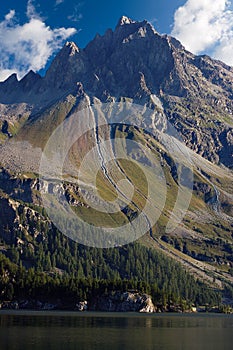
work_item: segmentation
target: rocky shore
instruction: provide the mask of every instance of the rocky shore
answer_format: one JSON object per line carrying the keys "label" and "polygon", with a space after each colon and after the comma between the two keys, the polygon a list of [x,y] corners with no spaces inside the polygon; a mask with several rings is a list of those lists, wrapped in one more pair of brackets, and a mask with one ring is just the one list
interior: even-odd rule
{"label": "rocky shore", "polygon": [[52,301],[30,300],[8,301],[4,301],[0,303],[0,309],[13,309],[18,310],[22,309],[41,310],[59,310],[94,311],[117,312],[131,312],[152,313],[157,311],[157,308],[153,304],[151,296],[144,294],[136,292],[126,292],[124,293],[116,291],[110,295],[104,295],[92,298],[91,300],[87,301],[86,300],[82,301],[72,302],[60,300]]}
{"label": "rocky shore", "polygon": [[127,312],[150,313],[155,313],[172,312],[177,313],[188,312],[192,313],[201,312],[230,313],[233,313],[233,308],[229,305],[218,307],[209,307],[205,306],[195,307],[184,307],[184,305],[169,303],[165,305],[159,304],[154,304],[150,295],[143,293],[129,291],[125,292],[116,291],[110,294],[98,296],[88,301],[87,300],[72,302],[60,300],[52,301],[32,300],[4,301],[0,302],[0,309],[5,310],[35,310],[40,311],[63,310],[82,312],[89,311],[112,312]]}

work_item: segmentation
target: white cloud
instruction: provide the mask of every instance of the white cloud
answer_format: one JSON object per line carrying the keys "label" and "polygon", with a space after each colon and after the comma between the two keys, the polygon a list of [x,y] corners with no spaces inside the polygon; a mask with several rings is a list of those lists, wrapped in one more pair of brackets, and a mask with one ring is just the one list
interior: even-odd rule
{"label": "white cloud", "polygon": [[27,5],[27,11],[26,13],[28,18],[33,19],[31,18],[35,18],[40,19],[40,18],[39,14],[37,14],[34,4],[34,0],[28,0]]}
{"label": "white cloud", "polygon": [[57,6],[63,3],[65,1],[63,0],[56,0],[55,5],[56,6]]}
{"label": "white cloud", "polygon": [[0,81],[4,81],[5,80],[11,75],[14,73],[18,74],[19,72],[13,69],[12,70],[10,69],[0,69]]}
{"label": "white cloud", "polygon": [[230,65],[233,66],[233,32],[232,32],[222,39],[220,43],[216,48],[213,54],[213,55],[215,58],[225,62]]}
{"label": "white cloud", "polygon": [[15,14],[15,10],[10,10],[10,12],[5,16],[5,20],[8,21],[12,20],[14,18]]}
{"label": "white cloud", "polygon": [[44,68],[49,58],[53,55],[55,51],[59,49],[67,38],[76,33],[76,29],[72,28],[62,28],[52,29],[44,23],[36,12],[32,1],[30,0],[28,2],[27,10],[28,22],[22,25],[15,22],[15,11],[11,10],[0,24],[0,40],[1,44],[0,57],[0,80],[4,80],[15,71],[21,79],[30,69],[37,71]]}
{"label": "white cloud", "polygon": [[233,57],[232,53],[233,45],[233,13],[230,9],[230,2],[227,0],[188,0],[185,4],[177,9],[174,16],[174,24],[172,32],[172,35],[179,39],[186,48],[188,50],[196,54],[205,53],[209,53],[215,58],[223,60],[228,64],[233,65]]}

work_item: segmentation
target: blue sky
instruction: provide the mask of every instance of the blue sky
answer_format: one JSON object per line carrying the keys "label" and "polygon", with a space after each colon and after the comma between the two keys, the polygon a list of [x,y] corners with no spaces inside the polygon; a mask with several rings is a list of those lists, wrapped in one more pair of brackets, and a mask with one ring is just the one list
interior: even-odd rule
{"label": "blue sky", "polygon": [[120,16],[125,15],[135,20],[141,20],[146,19],[152,23],[158,32],[175,35],[184,45],[187,49],[197,54],[206,53],[233,66],[233,7],[231,1],[225,0],[145,0],[141,1],[135,0],[113,0],[109,1],[103,0],[96,1],[92,0],[9,0],[0,5],[0,42],[1,46],[0,57],[0,81],[4,79],[15,71],[20,79],[30,69],[43,73],[56,53],[64,44],[67,40],[74,41],[79,47],[83,47],[98,33],[103,34],[108,27],[114,29]]}

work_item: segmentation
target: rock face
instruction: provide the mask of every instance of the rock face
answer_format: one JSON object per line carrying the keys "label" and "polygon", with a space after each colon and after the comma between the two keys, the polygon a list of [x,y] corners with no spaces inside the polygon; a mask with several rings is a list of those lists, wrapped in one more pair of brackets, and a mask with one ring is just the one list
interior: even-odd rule
{"label": "rock face", "polygon": [[95,97],[99,98],[102,102],[119,100],[121,97],[130,98],[137,103],[149,103],[151,93],[158,96],[164,106],[167,117],[179,132],[189,147],[204,157],[216,163],[221,162],[228,167],[232,167],[233,135],[232,129],[233,113],[233,69],[221,62],[213,60],[207,56],[196,56],[187,51],[176,39],[166,35],[159,35],[148,21],[137,22],[123,16],[119,21],[114,31],[110,29],[102,36],[98,35],[83,49],[79,49],[73,42],[67,42],[55,58],[43,79],[37,74],[30,72],[19,82],[14,74],[4,82],[0,83],[0,103],[7,104],[23,103],[32,104],[33,108],[31,124],[40,117],[39,109],[50,114],[48,106],[62,99],[69,94],[80,97],[86,95],[91,100]]}
{"label": "rock face", "polygon": [[84,302],[78,302],[80,303],[76,304],[76,308],[77,310],[82,312],[83,311],[87,311],[88,309],[88,302],[86,301],[82,301]]}
{"label": "rock face", "polygon": [[156,311],[155,307],[150,296],[146,294],[142,294],[137,292],[127,292],[123,293],[119,292],[115,292],[111,295],[103,296],[94,301],[90,307],[91,310],[111,312],[135,312],[148,313],[152,313]]}
{"label": "rock face", "polygon": [[[231,251],[225,242],[232,242],[232,172],[224,167],[215,167],[206,160],[232,168],[233,134],[233,69],[221,62],[213,60],[207,56],[196,56],[186,50],[176,39],[166,35],[160,35],[148,21],[137,22],[122,16],[114,30],[109,29],[103,36],[97,35],[84,49],[80,49],[75,43],[67,42],[55,58],[44,78],[30,71],[20,82],[15,74],[0,84],[0,161],[1,165],[0,178],[0,232],[5,242],[14,243],[12,236],[17,238],[17,245],[29,244],[31,237],[38,242],[44,239],[43,234],[51,224],[44,213],[39,196],[38,176],[42,150],[54,129],[72,114],[94,103],[102,105],[107,102],[127,101],[151,108],[156,111],[155,124],[164,125],[167,120],[174,126],[188,147],[206,159],[199,157],[193,152],[194,166],[194,189],[195,200],[183,227],[177,234],[191,242],[190,255],[197,256],[204,241],[208,250],[213,249],[213,254],[217,261],[225,261],[228,266],[233,267]],[[127,293],[123,295],[115,294],[107,298],[103,297],[96,301],[94,307],[102,309],[139,311],[141,310],[154,310],[147,297]],[[176,194],[176,169],[168,155],[161,148],[153,146],[159,160],[169,176],[167,184]],[[105,131],[96,129],[94,133],[86,134],[73,149],[79,155],[84,156],[93,141],[93,148],[104,135]],[[78,189],[66,186],[66,196],[70,205],[80,209],[84,204],[77,194]],[[128,126],[120,131],[132,139],[134,134]],[[174,204],[171,198],[165,214],[170,213]],[[148,143],[147,136],[144,134],[140,136]],[[132,213],[123,213],[129,220]],[[158,224],[158,233],[165,234]],[[211,242],[214,235],[216,242]],[[192,251],[197,247],[198,252]],[[204,246],[201,252],[206,251]]]}

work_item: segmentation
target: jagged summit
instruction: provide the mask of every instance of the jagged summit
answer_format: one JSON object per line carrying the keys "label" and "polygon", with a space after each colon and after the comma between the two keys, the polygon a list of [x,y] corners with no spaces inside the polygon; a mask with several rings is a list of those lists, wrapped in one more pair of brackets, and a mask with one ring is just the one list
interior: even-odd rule
{"label": "jagged summit", "polygon": [[[117,29],[107,30],[103,36],[97,35],[85,49],[79,49],[74,42],[67,42],[54,59],[45,76],[41,77],[31,71],[21,80],[14,74],[0,85],[0,153],[1,157],[0,172],[0,237],[2,241],[11,241],[25,266],[33,267],[32,258],[43,240],[47,248],[51,237],[60,237],[45,214],[39,193],[58,195],[60,200],[66,199],[72,210],[92,226],[98,226],[106,218],[106,229],[112,223],[125,232],[125,224],[139,218],[141,212],[147,218],[145,205],[154,203],[155,215],[161,211],[161,218],[142,239],[147,246],[156,247],[190,268],[195,269],[195,278],[207,278],[214,287],[213,278],[222,285],[223,278],[233,281],[232,271],[233,267],[232,253],[233,241],[232,229],[233,201],[232,171],[226,167],[233,168],[233,69],[207,56],[196,56],[187,51],[175,38],[157,33],[148,21],[136,22],[122,16]],[[103,199],[115,201],[115,193],[119,193],[117,182],[123,175],[133,190],[119,201],[119,212],[99,214],[96,208],[100,204],[95,186]],[[51,154],[57,162],[49,164],[38,179],[42,152],[50,157],[44,147],[54,141]],[[93,159],[82,171],[81,181],[88,185],[83,192],[77,182],[78,170],[93,149]],[[186,184],[193,176],[193,196],[186,211],[183,205]],[[175,225],[185,214],[185,219],[175,232],[167,234],[166,226],[168,221],[174,220]],[[180,137],[191,150],[186,149],[179,141],[172,143],[173,127],[178,131]],[[57,140],[51,137],[59,124],[64,132]],[[51,273],[57,268],[61,268],[60,259],[55,259]],[[147,129],[156,131],[167,130],[168,134],[160,137],[160,132],[149,133]],[[150,222],[153,213],[149,212],[145,228]],[[88,171],[94,164],[93,177],[89,176]],[[89,202],[95,202],[95,213],[89,206]],[[115,121],[115,125],[101,125],[104,120],[111,123]],[[116,157],[116,162],[108,162],[109,156]],[[65,217],[55,213],[62,224]],[[89,184],[98,175],[96,186]],[[114,138],[120,142],[118,152]],[[64,164],[58,163],[64,153]],[[210,162],[225,165],[219,167]],[[68,149],[68,140],[73,146]],[[62,174],[57,172],[62,165]],[[68,230],[73,228],[73,219]],[[36,268],[39,260],[35,257]],[[157,174],[154,182],[152,174]],[[81,128],[75,133],[76,126]],[[98,164],[98,173],[94,173]],[[138,110],[135,105],[143,107]],[[70,134],[69,140],[65,136]],[[9,256],[13,256],[10,249]]]}
{"label": "jagged summit", "polygon": [[71,56],[75,55],[75,54],[80,52],[80,51],[77,45],[73,42],[71,42],[67,41],[63,48],[64,49],[69,50],[69,55]]}
{"label": "jagged summit", "polygon": [[[77,86],[83,86],[81,93],[104,101],[114,98],[126,97],[138,102],[149,100],[152,94],[162,98],[170,118],[187,140],[198,153],[216,161],[220,158],[223,163],[232,166],[232,157],[220,154],[220,150],[224,144],[229,144],[233,138],[227,127],[221,124],[226,119],[229,126],[232,121],[233,109],[233,69],[218,61],[213,60],[206,56],[196,56],[186,50],[177,39],[164,35],[160,35],[148,21],[135,21],[122,15],[115,30],[109,29],[102,36],[98,35],[82,50],[73,42],[67,42],[54,59],[45,76],[42,78],[31,71],[19,82],[15,73],[4,82],[0,83],[0,103],[9,103],[27,102],[39,108],[44,108],[54,102],[59,100],[68,94],[81,95]],[[207,112],[209,120],[213,120],[213,128],[204,132],[209,135],[198,147],[200,134],[196,130],[198,126],[202,125],[205,115],[199,110],[199,106]],[[223,118],[221,123],[216,122],[219,115]],[[196,114],[200,120],[195,122]],[[190,120],[186,127],[186,119]]]}
{"label": "jagged summit", "polygon": [[115,29],[116,32],[123,29],[125,31],[129,30],[129,27],[138,30],[136,29],[143,28],[147,28],[151,30],[154,34],[158,34],[157,32],[151,23],[145,19],[141,21],[136,21],[126,16],[122,16],[119,20],[117,25]]}
{"label": "jagged summit", "polygon": [[119,20],[117,25],[116,28],[122,26],[126,24],[130,24],[135,23],[137,22],[133,20],[126,16],[122,16]]}
{"label": "jagged summit", "polygon": [[20,80],[23,81],[39,79],[41,78],[40,74],[36,73],[32,70],[31,70]]}
{"label": "jagged summit", "polygon": [[16,73],[11,74],[4,82],[6,83],[6,84],[18,82],[18,78]]}
{"label": "jagged summit", "polygon": [[20,89],[21,87],[25,90],[28,90],[33,89],[33,86],[38,83],[37,82],[41,81],[42,77],[37,73],[36,73],[32,70],[30,70],[22,79],[19,83]]}

